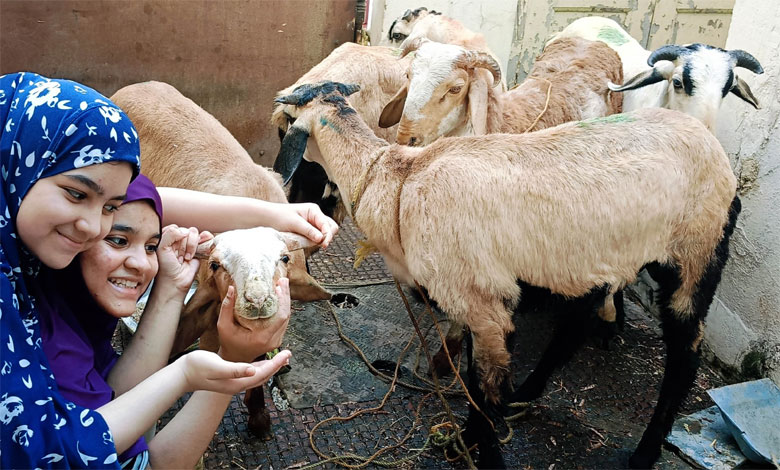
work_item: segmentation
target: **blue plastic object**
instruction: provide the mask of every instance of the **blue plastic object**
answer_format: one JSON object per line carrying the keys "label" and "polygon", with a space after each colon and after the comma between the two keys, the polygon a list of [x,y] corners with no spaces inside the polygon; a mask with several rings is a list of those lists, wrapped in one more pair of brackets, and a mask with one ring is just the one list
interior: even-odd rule
{"label": "blue plastic object", "polygon": [[764,379],[755,381],[740,383],[707,391],[720,410],[723,418],[743,454],[750,460],[757,463],[764,463],[780,466],[780,388],[769,379]]}

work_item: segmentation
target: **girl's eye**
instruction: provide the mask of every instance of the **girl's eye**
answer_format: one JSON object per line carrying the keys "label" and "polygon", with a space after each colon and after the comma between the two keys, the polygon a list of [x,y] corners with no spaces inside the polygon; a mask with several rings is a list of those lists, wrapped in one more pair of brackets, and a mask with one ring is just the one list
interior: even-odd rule
{"label": "girl's eye", "polygon": [[127,246],[128,243],[127,240],[121,237],[117,236],[107,236],[104,240],[110,244],[118,247],[122,247]]}
{"label": "girl's eye", "polygon": [[156,253],[158,248],[158,245],[154,244],[150,244],[146,246],[146,251],[149,253]]}
{"label": "girl's eye", "polygon": [[288,255],[285,255],[281,257],[281,261],[286,264],[289,262],[290,258]]}
{"label": "girl's eye", "polygon": [[213,271],[215,271],[219,269],[220,265],[216,262],[212,261],[210,264],[210,269]]}
{"label": "girl's eye", "polygon": [[82,192],[73,189],[67,188],[65,188],[65,191],[72,197],[77,200],[82,200],[86,198],[86,194]]}
{"label": "girl's eye", "polygon": [[111,204],[107,204],[103,206],[104,211],[108,213],[112,213],[116,211],[119,208],[115,205]]}

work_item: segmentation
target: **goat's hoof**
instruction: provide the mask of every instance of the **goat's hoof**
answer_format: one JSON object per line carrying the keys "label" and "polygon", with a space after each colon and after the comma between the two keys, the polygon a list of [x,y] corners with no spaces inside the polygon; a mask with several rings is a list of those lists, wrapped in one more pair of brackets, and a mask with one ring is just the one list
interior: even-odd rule
{"label": "goat's hoof", "polygon": [[529,378],[511,395],[511,402],[531,402],[541,397],[544,391],[545,383],[537,383]]}
{"label": "goat's hoof", "polygon": [[[433,369],[438,377],[445,377],[452,374],[452,368],[450,364],[446,354],[442,348],[440,351],[435,354],[432,360],[433,365]],[[458,358],[457,356],[453,358],[453,364],[457,364]]]}
{"label": "goat's hoof", "polygon": [[598,318],[594,327],[594,336],[601,340],[601,347],[609,352],[612,339],[617,336],[618,326],[616,322],[612,321],[606,321]]}
{"label": "goat's hoof", "polygon": [[660,456],[660,449],[654,451],[652,450],[644,450],[639,448],[629,457],[629,468],[636,469],[651,469]]}
{"label": "goat's hoof", "polygon": [[488,452],[480,450],[476,464],[478,469],[506,469],[505,463],[499,448],[495,448]]}
{"label": "goat's hoof", "polygon": [[270,441],[274,436],[271,427],[271,420],[270,415],[267,409],[265,409],[254,414],[250,414],[247,426],[251,434],[264,441]]}

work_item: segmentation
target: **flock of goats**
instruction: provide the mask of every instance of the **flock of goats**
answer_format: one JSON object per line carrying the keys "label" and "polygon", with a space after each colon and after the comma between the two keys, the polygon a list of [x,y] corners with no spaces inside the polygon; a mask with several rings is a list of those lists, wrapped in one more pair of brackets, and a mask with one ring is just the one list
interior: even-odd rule
{"label": "flock of goats", "polygon": [[[277,96],[272,119],[283,139],[273,171],[255,164],[243,148],[217,120],[166,83],[148,82],[122,88],[112,98],[135,122],[141,139],[143,171],[158,185],[281,201],[317,200],[338,219],[348,214],[401,282],[421,285],[451,321],[446,343],[451,355],[459,353],[465,330],[474,356],[469,365],[469,391],[479,408],[470,407],[463,437],[467,446],[478,443],[478,465],[484,469],[505,467],[492,421],[501,420],[510,401],[528,402],[540,396],[551,373],[576,351],[592,323],[621,321],[622,291],[644,267],[657,283],[667,359],[656,410],[628,464],[635,468],[650,468],[658,458],[663,440],[696,376],[704,319],[728,257],[729,239],[741,208],[729,159],[712,132],[719,105],[729,92],[758,108],[758,102],[735,68],[763,73],[760,63],[747,52],[698,44],[665,46],[650,53],[610,18],[590,17],[577,20],[550,39],[525,81],[507,91],[500,67],[482,35],[445,16],[423,8],[408,12],[394,23],[388,37],[403,41],[400,48],[344,44]],[[200,336],[203,347],[212,347],[220,300],[231,283],[238,289],[236,314],[246,325],[263,328],[258,308],[245,299],[267,297],[272,281],[256,282],[261,270],[244,237],[228,232],[218,235],[199,276],[199,290],[182,315],[174,354]],[[527,302],[550,301],[564,318],[538,366],[522,385],[512,386],[507,342],[513,332],[512,313]],[[323,300],[331,295],[306,273],[303,253],[298,250],[289,265],[293,299]],[[247,394],[252,432],[267,436],[271,423],[259,389]],[[439,365],[449,362],[442,349],[436,356]]]}

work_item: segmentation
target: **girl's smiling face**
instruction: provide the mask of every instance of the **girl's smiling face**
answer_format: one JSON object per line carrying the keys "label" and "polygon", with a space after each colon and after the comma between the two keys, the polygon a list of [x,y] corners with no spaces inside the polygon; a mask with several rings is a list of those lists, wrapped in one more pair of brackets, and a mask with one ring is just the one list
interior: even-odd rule
{"label": "girl's smiling face", "polygon": [[54,269],[61,269],[67,266],[77,254],[86,250],[104,237],[110,228],[114,213],[123,201],[132,173],[130,164],[117,162],[97,164],[71,170],[38,180],[27,192],[19,208],[16,220],[18,236],[29,251],[45,265]]}
{"label": "girl's smiling face", "polygon": [[105,238],[80,256],[81,272],[87,288],[99,306],[109,314],[115,317],[125,317],[135,313],[136,303],[158,271],[158,263],[156,254],[157,246],[160,240],[160,220],[151,205],[146,200],[138,200],[123,205],[116,211],[111,229]]}

